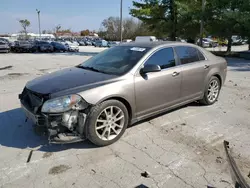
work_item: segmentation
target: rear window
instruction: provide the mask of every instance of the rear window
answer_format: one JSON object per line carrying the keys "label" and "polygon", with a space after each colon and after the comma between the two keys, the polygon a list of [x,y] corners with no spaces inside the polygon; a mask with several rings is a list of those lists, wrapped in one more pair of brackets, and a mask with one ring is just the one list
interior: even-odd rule
{"label": "rear window", "polygon": [[194,62],[200,61],[200,58],[198,54],[198,50],[195,48],[187,46],[177,46],[179,47],[175,47],[177,55],[178,55],[179,59],[181,64],[186,64]]}

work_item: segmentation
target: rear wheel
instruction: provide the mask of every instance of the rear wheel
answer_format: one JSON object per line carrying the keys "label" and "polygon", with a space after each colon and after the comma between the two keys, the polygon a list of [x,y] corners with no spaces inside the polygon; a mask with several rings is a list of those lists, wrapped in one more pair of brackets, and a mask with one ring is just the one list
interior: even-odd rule
{"label": "rear wheel", "polygon": [[210,105],[214,104],[217,100],[218,99],[221,87],[221,85],[220,81],[217,77],[213,76],[212,76],[209,81],[205,89],[205,92],[202,100],[200,100],[201,103],[206,105]]}
{"label": "rear wheel", "polygon": [[127,127],[129,120],[128,112],[124,104],[119,101],[115,100],[107,100],[109,101],[105,101],[98,105],[93,107],[91,110],[86,123],[86,135],[89,140],[93,143],[98,146],[104,146],[109,145],[117,141],[124,133]]}

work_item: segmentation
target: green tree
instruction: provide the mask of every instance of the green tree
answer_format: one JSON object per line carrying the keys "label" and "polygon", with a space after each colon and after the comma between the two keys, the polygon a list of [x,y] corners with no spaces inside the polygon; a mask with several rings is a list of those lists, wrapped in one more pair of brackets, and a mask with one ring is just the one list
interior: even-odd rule
{"label": "green tree", "polygon": [[[178,33],[177,31],[178,36],[189,40],[190,41],[195,41],[199,35],[200,29],[200,22],[202,14],[201,9],[202,5],[202,1],[196,1],[190,0],[182,1],[178,0],[180,1],[176,2],[177,8],[177,13],[178,11],[177,17],[178,21],[177,28]],[[206,18],[205,15],[204,18]],[[205,22],[207,21],[205,20],[204,20]],[[205,32],[204,35],[206,32],[205,30]]]}
{"label": "green tree", "polygon": [[207,30],[213,35],[228,39],[228,45],[227,52],[231,52],[232,40],[232,35],[247,35],[247,31],[248,33],[250,28],[249,25],[250,3],[250,1],[248,0],[211,0],[207,2],[206,9],[206,15],[208,16],[207,25]]}
{"label": "green tree", "polygon": [[87,30],[84,30],[80,31],[80,35],[83,36],[87,36],[91,33],[90,32],[87,28]]}
{"label": "green tree", "polygon": [[171,39],[172,40],[176,40],[177,32],[177,5],[175,0],[142,0],[142,2],[133,1],[133,7],[135,8],[130,9],[130,14],[140,20],[149,27],[149,29],[153,31],[154,32],[156,36],[161,37],[169,35]]}
{"label": "green tree", "polygon": [[20,23],[23,30],[21,31],[25,33],[25,38],[27,39],[28,38],[27,33],[28,33],[27,29],[30,25],[30,21],[26,19],[22,19],[24,20],[19,20],[19,24]]}

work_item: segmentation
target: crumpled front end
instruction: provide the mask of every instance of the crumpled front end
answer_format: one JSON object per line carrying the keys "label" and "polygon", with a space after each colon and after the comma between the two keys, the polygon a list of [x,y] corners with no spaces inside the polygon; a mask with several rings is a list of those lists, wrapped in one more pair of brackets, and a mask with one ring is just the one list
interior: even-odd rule
{"label": "crumpled front end", "polygon": [[66,111],[62,112],[42,112],[42,108],[46,101],[50,99],[49,95],[44,95],[36,93],[26,88],[25,88],[19,96],[20,102],[21,100],[21,105],[25,113],[27,118],[31,120],[35,125],[43,129],[48,136],[50,143],[70,143],[77,142],[81,141],[85,139],[84,132],[84,127],[88,111],[90,105],[86,101],[82,100],[71,108]]}

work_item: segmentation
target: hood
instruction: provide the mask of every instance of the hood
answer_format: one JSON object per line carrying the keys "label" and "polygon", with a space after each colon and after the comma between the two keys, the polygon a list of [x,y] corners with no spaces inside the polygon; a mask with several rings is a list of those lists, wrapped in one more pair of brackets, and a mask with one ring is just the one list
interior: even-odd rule
{"label": "hood", "polygon": [[92,71],[79,68],[75,67],[71,67],[73,68],[69,68],[42,76],[30,81],[25,85],[28,89],[37,93],[44,94],[50,94],[71,89],[78,87],[84,87],[90,85],[104,83],[113,78],[115,78],[118,76],[114,75],[110,75]]}

